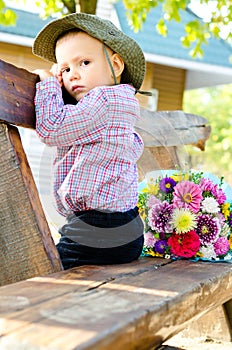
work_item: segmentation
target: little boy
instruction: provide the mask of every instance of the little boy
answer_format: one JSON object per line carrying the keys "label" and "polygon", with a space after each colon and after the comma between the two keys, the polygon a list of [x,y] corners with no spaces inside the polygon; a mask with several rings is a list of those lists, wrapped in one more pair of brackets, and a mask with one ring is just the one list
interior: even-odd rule
{"label": "little boy", "polygon": [[[136,163],[143,151],[143,143],[139,135],[134,130],[134,125],[141,112],[135,94],[142,84],[145,73],[145,61],[143,53],[137,43],[119,30],[109,21],[83,13],[75,13],[54,21],[46,25],[36,37],[33,47],[33,53],[55,64],[50,71],[40,70],[35,71],[41,78],[36,87],[35,105],[36,115],[36,131],[41,140],[49,146],[56,146],[56,156],[54,162],[54,193],[57,211],[67,219],[65,225],[59,229],[61,237],[57,246],[64,269],[85,264],[106,264],[125,263],[137,259],[141,253],[143,245],[143,224],[138,214],[137,202],[138,198],[138,176]],[[61,93],[64,89],[75,102],[74,104],[66,104]]]}

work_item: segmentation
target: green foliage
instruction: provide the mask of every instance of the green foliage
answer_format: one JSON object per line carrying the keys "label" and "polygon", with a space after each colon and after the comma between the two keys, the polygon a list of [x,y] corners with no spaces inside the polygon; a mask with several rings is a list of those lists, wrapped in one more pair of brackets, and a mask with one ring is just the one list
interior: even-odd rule
{"label": "green foliage", "polygon": [[10,25],[15,25],[17,17],[17,16],[14,11],[5,8],[5,2],[4,4],[3,0],[0,0],[0,24],[3,24],[7,26]]}
{"label": "green foliage", "polygon": [[[232,40],[231,21],[232,23],[232,8],[231,1],[223,0],[212,1],[206,0],[202,0],[198,3],[205,6],[204,12],[208,15],[207,22],[199,18],[186,24],[185,29],[185,35],[180,39],[184,47],[189,48],[190,55],[195,58],[203,56],[203,52],[202,45],[207,43],[211,36],[218,38],[222,37],[231,44]],[[174,20],[181,23],[181,12],[191,5],[192,0],[123,0],[125,7],[127,10],[127,17],[129,22],[135,31],[141,30],[143,25],[150,10],[155,7],[160,3],[162,3],[162,16],[156,24],[156,29],[158,33],[164,36],[168,35],[167,25],[168,21]]]}
{"label": "green foliage", "polygon": [[35,4],[39,9],[40,7],[40,15],[42,18],[46,18],[50,16],[63,15],[68,13],[69,12],[62,0],[45,0],[41,1],[37,0],[35,3]]}
{"label": "green foliage", "polygon": [[232,103],[231,105],[232,97],[232,85],[225,85],[212,88],[198,89],[185,92],[183,109],[186,112],[197,114],[203,116],[208,120],[211,127],[212,128],[210,137],[206,142],[206,148],[203,152],[192,146],[186,147],[188,153],[190,158],[190,164],[195,168],[200,169],[214,173],[219,176],[225,175],[225,181],[229,182],[232,186],[231,172],[232,174]]}
{"label": "green foliage", "polygon": [[154,8],[158,6],[158,4],[162,2],[164,0],[151,0],[147,1],[141,0],[123,0],[125,7],[127,10],[127,18],[129,23],[133,28],[135,32],[138,32],[142,27],[142,26],[146,20],[148,14],[151,8]]}
{"label": "green foliage", "polygon": [[[180,38],[183,45],[190,50],[189,53],[194,58],[203,56],[203,52],[202,45],[207,43],[209,38],[213,36],[220,38],[222,36],[230,43],[232,43],[232,33],[231,29],[232,15],[232,8],[231,1],[225,0],[210,1],[208,0],[200,0],[199,3],[206,6],[204,12],[208,14],[208,19],[205,23],[201,19],[197,19],[186,24],[184,37]],[[136,32],[142,29],[143,25],[147,18],[147,14],[161,3],[163,11],[161,17],[155,25],[158,33],[164,36],[168,35],[167,25],[168,21],[174,20],[181,23],[181,17],[182,11],[186,9],[191,4],[191,0],[123,0],[127,13],[127,18],[129,23]],[[57,17],[68,13],[72,13],[78,10],[77,5],[79,2],[83,8],[89,8],[90,0],[36,0],[35,4],[40,10],[41,15],[44,19],[49,16]],[[6,25],[15,23],[16,17],[13,11],[6,10],[4,1],[0,0],[0,23]],[[9,0],[14,4],[18,0]]]}
{"label": "green foliage", "polygon": [[196,42],[194,47],[191,51],[190,49],[190,55],[194,58],[203,56],[203,51],[201,47],[203,43],[207,45],[207,41],[210,37],[211,36],[208,30],[208,26],[203,22],[201,22],[198,20],[194,20],[185,25],[185,30],[186,34],[182,39],[181,37],[182,45],[188,48],[190,47],[192,42]]}

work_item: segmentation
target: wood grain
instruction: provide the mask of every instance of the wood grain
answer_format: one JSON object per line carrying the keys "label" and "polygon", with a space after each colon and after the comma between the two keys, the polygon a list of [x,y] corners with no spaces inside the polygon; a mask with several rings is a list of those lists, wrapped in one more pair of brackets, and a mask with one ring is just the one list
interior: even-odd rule
{"label": "wood grain", "polygon": [[16,127],[4,125],[0,123],[0,201],[1,205],[0,210],[0,239],[1,243],[0,248],[0,285],[12,283],[32,277],[36,276],[45,275],[61,270],[62,268],[59,256],[51,235],[41,204],[32,174],[23,149],[18,131]]}
{"label": "wood grain", "polygon": [[0,113],[0,120],[17,125],[26,127],[31,128],[35,128],[35,114],[34,107],[35,85],[40,80],[38,76],[24,69],[19,68],[13,65],[0,60],[0,106],[1,104]]}
{"label": "wood grain", "polygon": [[106,350],[110,349],[131,350],[139,349],[143,350],[158,346],[185,327],[191,321],[231,299],[232,277],[231,264],[213,264],[202,262],[195,263],[188,261],[170,261],[162,259],[141,258],[137,263],[102,267],[84,266],[46,277],[35,278],[9,286],[1,287],[0,292],[0,299],[1,333],[0,346],[9,345],[12,349],[20,342],[25,350],[34,349],[38,350],[47,349],[59,350],[84,349]]}

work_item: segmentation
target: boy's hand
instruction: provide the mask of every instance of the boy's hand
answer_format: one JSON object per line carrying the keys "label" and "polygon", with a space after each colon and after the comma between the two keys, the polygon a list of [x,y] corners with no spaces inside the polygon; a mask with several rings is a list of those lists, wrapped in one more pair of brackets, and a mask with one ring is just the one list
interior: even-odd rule
{"label": "boy's hand", "polygon": [[58,70],[58,68],[57,64],[54,64],[51,68],[50,70],[41,69],[37,69],[32,72],[40,76],[40,81],[42,81],[49,77],[55,77],[57,78],[59,82],[61,87],[62,87],[63,83],[62,77],[62,73]]}
{"label": "boy's hand", "polygon": [[37,69],[32,72],[38,75],[39,75],[40,79],[40,81],[42,81],[47,78],[53,76],[53,75],[49,70],[41,69]]}
{"label": "boy's hand", "polygon": [[62,87],[63,84],[62,75],[61,71],[58,69],[58,65],[57,64],[53,64],[50,71],[51,72],[53,76],[57,78],[59,82],[61,87]]}

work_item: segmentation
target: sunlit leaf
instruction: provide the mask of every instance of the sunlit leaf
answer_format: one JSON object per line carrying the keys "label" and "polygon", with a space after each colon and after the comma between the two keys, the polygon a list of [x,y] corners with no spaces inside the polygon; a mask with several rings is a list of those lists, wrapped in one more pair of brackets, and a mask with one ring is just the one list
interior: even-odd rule
{"label": "sunlit leaf", "polygon": [[164,20],[162,19],[160,19],[156,26],[156,28],[159,34],[164,35],[162,36],[167,36],[168,31],[167,28],[167,27]]}

